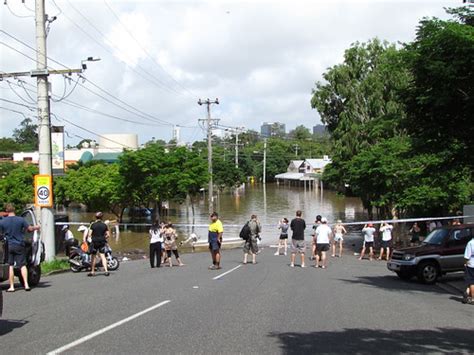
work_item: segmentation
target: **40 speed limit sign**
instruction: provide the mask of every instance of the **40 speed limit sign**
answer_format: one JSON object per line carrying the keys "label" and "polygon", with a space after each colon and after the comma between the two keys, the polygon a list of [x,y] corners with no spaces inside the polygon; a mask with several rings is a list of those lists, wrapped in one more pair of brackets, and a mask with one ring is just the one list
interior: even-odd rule
{"label": "40 speed limit sign", "polygon": [[49,175],[35,175],[35,206],[40,207],[53,207],[52,182],[52,177]]}

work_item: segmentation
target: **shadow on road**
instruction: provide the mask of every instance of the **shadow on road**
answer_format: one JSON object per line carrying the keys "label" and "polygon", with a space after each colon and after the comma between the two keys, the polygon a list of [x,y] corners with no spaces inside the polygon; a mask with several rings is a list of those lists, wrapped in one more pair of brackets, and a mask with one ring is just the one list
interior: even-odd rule
{"label": "shadow on road", "polygon": [[402,280],[395,276],[361,276],[354,279],[338,279],[341,281],[349,283],[358,284],[358,285],[363,284],[373,287],[380,288],[386,290],[416,292],[445,293],[447,292],[433,285],[428,285],[422,284],[418,282],[414,279],[410,280]]}
{"label": "shadow on road", "polygon": [[2,336],[12,331],[17,328],[20,328],[29,322],[27,321],[22,321],[10,320],[0,319],[0,336]]}
{"label": "shadow on road", "polygon": [[421,353],[432,352],[455,353],[471,353],[474,346],[473,330],[453,328],[439,328],[431,330],[400,330],[390,331],[367,329],[347,329],[331,332],[327,331],[306,333],[271,333],[268,337],[277,338],[284,354],[332,353],[359,354],[388,353]]}

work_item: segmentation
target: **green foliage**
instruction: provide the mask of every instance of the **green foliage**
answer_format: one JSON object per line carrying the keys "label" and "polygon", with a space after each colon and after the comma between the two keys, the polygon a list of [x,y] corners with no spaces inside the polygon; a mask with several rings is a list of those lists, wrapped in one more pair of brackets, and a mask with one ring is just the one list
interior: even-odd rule
{"label": "green foliage", "polygon": [[[402,96],[407,107],[407,115],[403,125],[413,138],[417,149],[422,152],[435,153],[450,152],[450,158],[454,164],[466,164],[474,168],[474,158],[472,151],[474,144],[474,126],[472,122],[474,107],[474,29],[472,22],[474,12],[466,8],[461,13],[461,22],[451,21],[444,21],[437,19],[425,19],[420,22],[415,41],[406,46],[406,62],[414,76],[411,84]],[[465,23],[470,17],[471,25]]]}
{"label": "green foliage", "polygon": [[42,263],[41,264],[41,270],[43,274],[47,274],[52,272],[55,271],[59,271],[68,270],[71,268],[67,259],[55,259],[51,261],[46,261]]}
{"label": "green foliage", "polygon": [[194,195],[198,193],[199,189],[203,187],[207,181],[207,165],[206,160],[195,151],[191,151],[186,148],[182,147],[166,151],[164,147],[157,142],[137,151],[127,151],[119,158],[120,169],[120,173],[123,178],[124,184],[124,192],[130,196],[133,203],[145,205],[159,201],[170,200],[183,201],[187,195]]}
{"label": "green foliage", "polygon": [[405,214],[432,215],[457,212],[465,204],[472,201],[473,193],[472,168],[474,159],[470,151],[474,145],[472,118],[473,104],[474,33],[472,25],[472,10],[452,11],[459,21],[442,21],[438,19],[424,19],[420,23],[415,41],[398,51],[393,45],[374,40],[362,45],[357,43],[345,52],[344,62],[331,68],[324,74],[325,84],[317,83],[313,92],[312,107],[318,109],[323,122],[327,124],[333,143],[333,163],[325,170],[324,179],[341,190],[348,186],[351,191],[362,198],[365,207],[371,212],[374,207],[380,215]]}
{"label": "green foliage", "polygon": [[0,166],[1,177],[0,182],[0,205],[3,206],[3,204],[8,202],[14,204],[19,213],[26,205],[34,203],[34,175],[38,174],[38,169],[35,165],[25,164],[1,163]]}
{"label": "green foliage", "polygon": [[96,165],[83,166],[76,170],[68,170],[66,175],[55,179],[54,187],[56,198],[56,202],[66,204],[72,201],[85,204],[91,210],[109,211],[115,214],[119,219],[123,207],[125,207],[129,199],[125,194],[122,187],[123,183],[122,177],[119,173],[119,166],[116,164],[94,164]]}
{"label": "green foliage", "polygon": [[290,131],[288,135],[290,137],[289,138],[297,140],[309,140],[312,138],[312,134],[310,132],[308,128],[303,125],[299,125],[294,129]]}
{"label": "green foliage", "polygon": [[13,138],[0,138],[0,157],[4,158],[6,157],[10,157],[12,156],[14,152],[18,152],[22,150],[23,146],[15,141]]}
{"label": "green foliage", "polygon": [[38,126],[33,124],[31,118],[25,118],[20,124],[20,128],[14,129],[13,133],[13,137],[15,140],[15,142],[22,146],[24,150],[28,151],[37,150],[38,148],[38,132],[37,134]]}

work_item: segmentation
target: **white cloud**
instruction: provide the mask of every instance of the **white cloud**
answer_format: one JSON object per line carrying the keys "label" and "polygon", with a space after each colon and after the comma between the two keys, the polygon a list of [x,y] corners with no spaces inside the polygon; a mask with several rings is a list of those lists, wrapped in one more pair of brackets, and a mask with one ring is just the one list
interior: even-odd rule
{"label": "white cloud", "polygon": [[[89,1],[56,0],[62,13],[48,0],[47,11],[59,18],[52,24],[48,40],[48,55],[70,67],[78,67],[83,59],[90,56],[101,57],[101,62],[89,63],[86,77],[115,96],[144,112],[173,124],[197,125],[198,118],[205,117],[205,109],[196,103],[198,97],[220,98],[221,105],[213,107],[213,114],[221,119],[222,124],[244,126],[258,130],[261,122],[278,120],[286,124],[288,130],[301,123],[309,127],[319,122],[318,114],[310,108],[311,89],[327,68],[341,61],[345,49],[355,41],[363,42],[376,36],[384,40],[406,42],[413,39],[418,21],[425,16],[445,17],[443,7],[461,5],[448,0],[397,1],[393,0],[353,1],[216,1],[107,1],[141,45],[137,44],[113,15],[103,2]],[[59,103],[52,103],[52,110],[85,128],[98,133],[137,132],[142,143],[153,137],[171,139],[172,126],[148,127],[124,122],[90,113]],[[79,86],[71,96],[71,100],[112,115],[143,122],[150,122],[115,106]],[[2,29],[34,46],[34,20],[15,18],[0,4]],[[30,70],[35,63],[0,44],[0,68],[5,71]],[[0,109],[1,124],[0,136],[9,136],[23,117]],[[187,139],[205,137],[199,128],[182,128],[182,138]],[[34,57],[35,53],[0,33],[0,40]],[[4,83],[0,83],[1,98],[19,101]],[[63,91],[63,79],[52,77],[54,93],[60,95]],[[66,129],[84,137],[91,135],[67,124]],[[9,1],[10,6],[19,12],[24,10],[19,2]],[[25,0],[31,8],[34,0]],[[60,68],[57,64],[50,62],[51,67]],[[3,107],[16,107],[2,103]],[[109,100],[114,99],[98,92]],[[74,10],[70,3],[84,15]],[[86,83],[91,90],[98,90]]]}

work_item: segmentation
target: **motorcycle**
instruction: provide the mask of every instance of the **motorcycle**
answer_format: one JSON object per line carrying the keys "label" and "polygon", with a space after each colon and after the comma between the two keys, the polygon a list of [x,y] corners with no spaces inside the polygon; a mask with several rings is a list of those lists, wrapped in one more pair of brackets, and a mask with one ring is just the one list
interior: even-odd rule
{"label": "motorcycle", "polygon": [[[70,251],[69,262],[71,271],[76,273],[85,270],[89,270],[91,267],[91,254],[82,250],[80,247],[72,247]],[[105,257],[107,261],[108,270],[111,271],[117,270],[119,266],[119,260],[112,255],[112,250],[108,244],[106,244],[105,251]],[[102,261],[100,257],[96,257],[96,268],[102,267]]]}

